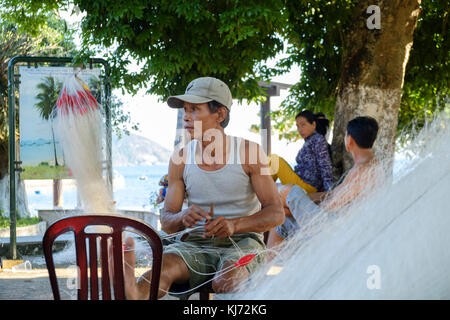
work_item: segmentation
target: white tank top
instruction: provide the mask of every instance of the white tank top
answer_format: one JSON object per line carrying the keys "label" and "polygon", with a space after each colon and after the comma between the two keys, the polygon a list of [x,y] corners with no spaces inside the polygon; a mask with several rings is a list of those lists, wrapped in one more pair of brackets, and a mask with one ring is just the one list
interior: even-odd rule
{"label": "white tank top", "polygon": [[184,170],[183,175],[187,196],[189,206],[195,204],[209,212],[210,204],[214,204],[214,216],[223,216],[226,218],[232,218],[252,215],[260,210],[261,205],[255,193],[249,177],[244,171],[240,159],[240,144],[243,139],[230,136],[230,151],[227,163],[220,169],[213,171],[207,171],[200,168],[195,161],[195,151],[198,146],[202,147],[198,140],[192,140],[187,147],[187,159]]}

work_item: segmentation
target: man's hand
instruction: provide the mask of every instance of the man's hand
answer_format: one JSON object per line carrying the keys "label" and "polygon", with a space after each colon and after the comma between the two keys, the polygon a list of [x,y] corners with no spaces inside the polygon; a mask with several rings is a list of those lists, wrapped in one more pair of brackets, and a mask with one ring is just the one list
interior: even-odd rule
{"label": "man's hand", "polygon": [[207,221],[211,219],[211,218],[208,212],[200,208],[199,206],[195,205],[191,205],[191,206],[184,210],[183,209],[182,216],[182,222],[185,227],[189,228],[194,226],[200,221],[207,219]]}
{"label": "man's hand", "polygon": [[234,234],[235,230],[235,226],[233,220],[224,218],[223,216],[220,216],[210,221],[206,224],[204,228],[205,232],[203,236],[205,238],[215,236],[219,238],[223,238],[226,237],[231,236]]}

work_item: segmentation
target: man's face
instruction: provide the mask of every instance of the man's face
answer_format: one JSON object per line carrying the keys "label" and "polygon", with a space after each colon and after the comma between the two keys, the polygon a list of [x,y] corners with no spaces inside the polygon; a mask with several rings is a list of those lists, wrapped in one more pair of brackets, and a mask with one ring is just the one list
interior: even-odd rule
{"label": "man's face", "polygon": [[197,139],[201,140],[205,131],[212,128],[216,128],[217,123],[218,113],[211,113],[207,103],[195,104],[184,102],[183,107],[185,112],[184,119],[184,127],[189,133],[192,139]]}

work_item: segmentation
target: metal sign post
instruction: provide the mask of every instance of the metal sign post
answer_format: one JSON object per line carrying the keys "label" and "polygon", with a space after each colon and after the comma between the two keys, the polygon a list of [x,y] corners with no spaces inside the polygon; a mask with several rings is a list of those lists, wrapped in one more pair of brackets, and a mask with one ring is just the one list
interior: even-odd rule
{"label": "metal sign post", "polygon": [[266,93],[267,97],[266,101],[261,103],[260,110],[260,114],[261,126],[260,124],[261,132],[261,143],[264,150],[267,155],[271,155],[271,124],[270,113],[271,109],[270,102],[270,98],[273,96],[280,96],[280,89],[288,89],[293,85],[283,83],[275,82],[269,82],[271,83],[263,82],[259,82],[259,86],[267,89]]}

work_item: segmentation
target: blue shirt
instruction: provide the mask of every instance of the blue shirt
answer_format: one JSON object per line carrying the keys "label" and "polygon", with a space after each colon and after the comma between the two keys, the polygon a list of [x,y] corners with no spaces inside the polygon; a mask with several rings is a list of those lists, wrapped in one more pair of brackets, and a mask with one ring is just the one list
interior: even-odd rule
{"label": "blue shirt", "polygon": [[331,160],[328,148],[328,144],[324,136],[316,132],[315,131],[312,135],[305,139],[305,143],[298,153],[296,157],[297,164],[294,168],[294,170],[299,177],[305,182],[316,188],[320,192],[323,187],[326,192],[331,189],[333,182],[333,178]]}

